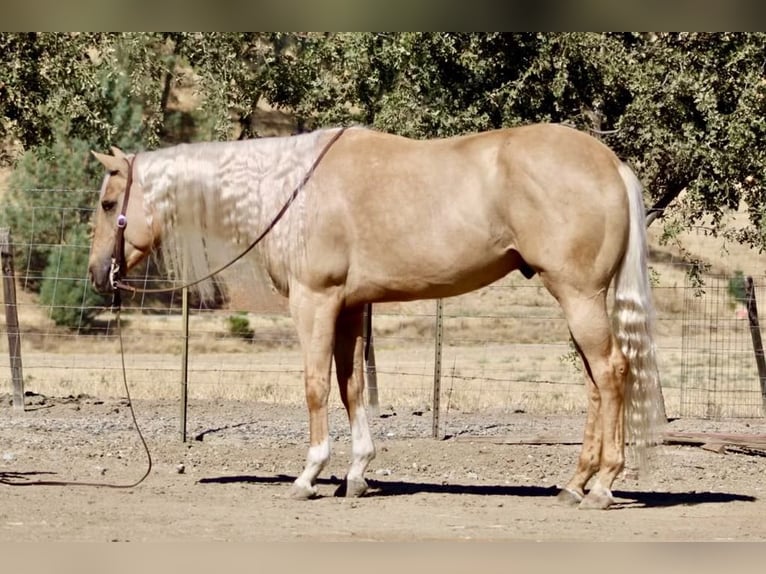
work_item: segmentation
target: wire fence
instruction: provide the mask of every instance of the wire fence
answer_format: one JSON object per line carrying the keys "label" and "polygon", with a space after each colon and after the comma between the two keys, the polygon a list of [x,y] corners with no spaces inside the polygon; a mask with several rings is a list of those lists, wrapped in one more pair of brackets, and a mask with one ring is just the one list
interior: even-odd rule
{"label": "wire fence", "polygon": [[[539,414],[583,412],[586,408],[582,374],[560,308],[536,278],[528,280],[515,273],[484,289],[443,301],[439,402],[442,411],[521,411]],[[73,242],[66,232],[68,219],[83,219],[61,208],[58,232],[51,234],[49,207],[30,207],[23,240],[13,231],[16,260],[24,262],[16,269],[17,301],[25,389],[52,396],[85,394],[100,397],[121,396],[121,363],[115,320],[107,299],[95,299],[87,284],[85,265],[89,248],[87,237]],[[682,269],[673,276],[662,272],[653,293],[657,306],[657,345],[666,411],[670,417],[763,417],[761,391],[748,322],[737,294],[731,292],[731,277],[711,277],[703,290],[685,281]],[[285,301],[272,292],[255,268],[244,260],[228,271],[218,304],[207,307],[192,299],[189,321],[188,393],[190,398],[254,400],[290,403],[303,403],[302,359]],[[374,305],[372,327],[381,413],[406,409],[429,411],[434,405],[436,306],[434,300]],[[139,295],[123,298],[123,334],[131,393],[136,398],[178,399],[181,383],[181,354],[184,344],[180,292],[162,296]],[[0,317],[0,392],[10,387],[9,327]],[[155,260],[131,275],[146,286],[167,285]],[[762,298],[764,277],[755,277],[755,294]],[[67,327],[55,324],[62,314],[75,322]],[[30,256],[39,250],[48,254],[44,261]],[[58,293],[80,293],[63,301]],[[45,222],[46,229],[36,229],[35,222]],[[330,400],[339,404],[338,392]]]}
{"label": "wire fence", "polygon": [[711,418],[762,416],[766,398],[758,381],[761,377],[755,355],[753,333],[761,326],[753,324],[753,301],[762,300],[766,281],[763,276],[752,278],[753,300],[748,302],[747,279],[742,274],[708,276],[703,287],[696,287],[686,281],[682,343],[682,371],[681,416]]}

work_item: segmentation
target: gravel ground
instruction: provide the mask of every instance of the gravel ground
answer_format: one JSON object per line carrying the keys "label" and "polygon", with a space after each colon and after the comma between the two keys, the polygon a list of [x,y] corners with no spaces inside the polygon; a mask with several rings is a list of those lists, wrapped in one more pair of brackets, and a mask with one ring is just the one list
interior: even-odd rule
{"label": "gravel ground", "polygon": [[[189,408],[187,443],[180,442],[178,405],[151,401],[133,401],[138,421],[152,456],[153,466],[147,479],[131,489],[78,485],[38,485],[35,481],[73,481],[122,486],[136,482],[147,470],[147,458],[134,428],[126,400],[85,397],[56,398],[30,395],[26,412],[14,412],[6,395],[0,402],[0,541],[135,541],[224,540],[228,541],[347,540],[528,540],[766,540],[765,501],[766,452],[732,447],[714,453],[696,446],[664,445],[655,449],[652,473],[638,478],[622,475],[614,485],[618,504],[606,512],[584,511],[556,505],[555,494],[574,469],[584,416],[534,416],[524,413],[448,413],[445,440],[431,439],[431,412],[385,412],[371,421],[378,454],[367,474],[372,489],[364,498],[347,500],[333,496],[348,463],[350,447],[345,412],[332,410],[333,458],[319,479],[319,499],[297,502],[284,496],[305,461],[308,421],[304,407],[233,401],[191,402]],[[671,430],[765,434],[766,425],[762,419],[715,421],[680,420],[670,423]],[[505,444],[514,438],[559,437],[555,444]]]}

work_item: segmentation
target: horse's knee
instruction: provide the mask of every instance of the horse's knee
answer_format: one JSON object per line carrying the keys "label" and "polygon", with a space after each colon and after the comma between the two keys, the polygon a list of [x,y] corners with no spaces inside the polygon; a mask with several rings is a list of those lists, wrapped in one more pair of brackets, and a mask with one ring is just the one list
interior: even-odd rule
{"label": "horse's knee", "polygon": [[328,382],[314,378],[306,381],[305,389],[305,393],[307,405],[310,411],[314,411],[322,408],[326,406],[328,400],[330,387]]}

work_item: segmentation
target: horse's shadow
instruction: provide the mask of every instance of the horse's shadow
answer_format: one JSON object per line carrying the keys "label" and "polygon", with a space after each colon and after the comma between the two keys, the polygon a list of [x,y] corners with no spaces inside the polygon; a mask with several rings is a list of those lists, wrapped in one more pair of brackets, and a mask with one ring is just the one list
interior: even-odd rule
{"label": "horse's shadow", "polygon": [[[413,495],[426,493],[441,494],[534,498],[555,498],[560,490],[555,486],[489,485],[455,484],[403,481],[384,481],[369,479],[368,484],[369,488],[365,496],[370,498]],[[690,491],[682,492],[628,491],[614,490],[616,504],[611,508],[652,508],[696,505],[701,504],[739,502],[755,502],[757,497],[735,493]],[[281,474],[269,476],[237,475],[203,478],[196,482],[202,484],[275,484],[290,485],[297,477]],[[0,472],[0,484],[12,486],[30,486],[38,484],[37,476],[56,474],[52,472]],[[336,487],[335,496],[344,496],[345,483],[341,478],[333,477],[317,479],[317,484]]]}
{"label": "horse's shadow", "polygon": [[[382,481],[371,479],[367,481],[369,488],[365,496],[371,498],[397,496],[406,496],[425,493],[486,496],[555,498],[559,491],[559,487],[551,486],[493,485],[451,484],[404,481]],[[617,502],[612,509],[629,508],[652,508],[695,505],[713,503],[725,503],[741,501],[753,502],[758,499],[753,496],[734,493],[689,491],[681,492],[626,491],[616,490],[612,492]],[[262,476],[242,475],[202,478],[198,482],[202,484],[222,484],[237,483],[260,484],[290,484],[295,480],[294,476],[280,474],[271,476]],[[343,496],[345,486],[342,479],[334,476],[330,478],[318,479],[316,484],[336,486],[336,496]]]}

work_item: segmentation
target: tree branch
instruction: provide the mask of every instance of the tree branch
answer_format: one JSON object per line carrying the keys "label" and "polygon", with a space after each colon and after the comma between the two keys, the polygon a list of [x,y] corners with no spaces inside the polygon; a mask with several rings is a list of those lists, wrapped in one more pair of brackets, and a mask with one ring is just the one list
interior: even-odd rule
{"label": "tree branch", "polygon": [[672,202],[686,187],[686,185],[680,185],[668,191],[650,208],[646,212],[646,224],[647,228],[658,218],[664,216],[664,211]]}

